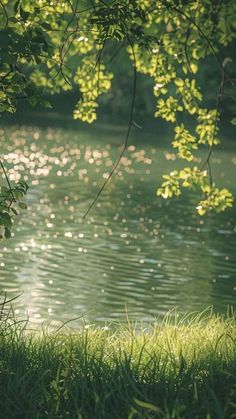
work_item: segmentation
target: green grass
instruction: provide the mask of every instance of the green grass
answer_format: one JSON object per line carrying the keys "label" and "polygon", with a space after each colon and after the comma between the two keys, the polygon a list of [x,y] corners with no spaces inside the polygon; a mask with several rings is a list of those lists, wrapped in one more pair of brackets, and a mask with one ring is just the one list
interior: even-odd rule
{"label": "green grass", "polygon": [[[22,418],[26,419],[45,418],[89,418],[93,419],[108,418],[112,419],[121,418],[178,418],[201,419],[236,418],[236,321],[233,314],[224,318],[213,315],[209,310],[202,313],[171,319],[167,317],[162,325],[154,324],[146,329],[140,325],[114,325],[110,328],[82,327],[76,331],[66,331],[33,333],[16,323],[13,316],[2,315],[0,339],[0,417],[5,419]],[[13,324],[9,325],[9,317]]]}

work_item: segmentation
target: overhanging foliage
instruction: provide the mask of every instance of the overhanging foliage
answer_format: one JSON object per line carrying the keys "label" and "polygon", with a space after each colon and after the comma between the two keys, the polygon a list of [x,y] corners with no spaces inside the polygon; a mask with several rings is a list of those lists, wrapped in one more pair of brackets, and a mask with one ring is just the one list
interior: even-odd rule
{"label": "overhanging foliage", "polygon": [[[0,51],[1,55],[0,68],[0,111],[14,113],[21,100],[25,99],[34,107],[37,103],[50,108],[50,102],[45,99],[46,95],[74,89],[78,89],[78,102],[73,112],[74,118],[90,123],[96,119],[99,97],[112,89],[111,61],[116,60],[122,48],[127,50],[127,59],[131,60],[133,67],[133,89],[127,134],[122,152],[109,177],[113,174],[126,149],[131,128],[134,124],[134,111],[137,77],[137,73],[143,73],[153,81],[153,93],[156,98],[156,106],[155,117],[161,118],[173,124],[173,139],[172,144],[180,159],[187,160],[188,165],[180,170],[173,169],[171,173],[163,176],[163,183],[156,193],[164,198],[181,195],[183,188],[199,188],[201,197],[196,207],[201,216],[211,209],[220,212],[233,204],[232,194],[225,188],[220,190],[214,182],[210,164],[213,149],[220,142],[217,137],[221,106],[225,90],[235,88],[230,68],[232,59],[224,55],[224,47],[234,40],[236,35],[236,3],[232,0],[217,2],[209,0],[190,1],[178,0],[112,0],[108,1],[98,0],[85,1],[71,0],[0,0]],[[215,109],[204,108],[205,98],[198,83],[198,72],[207,56],[212,56],[219,82]],[[197,155],[199,148],[206,148],[206,159],[198,163]],[[195,129],[190,129],[183,121],[182,114],[189,116]],[[98,198],[107,180],[94,200]],[[5,208],[8,202],[3,201]]]}

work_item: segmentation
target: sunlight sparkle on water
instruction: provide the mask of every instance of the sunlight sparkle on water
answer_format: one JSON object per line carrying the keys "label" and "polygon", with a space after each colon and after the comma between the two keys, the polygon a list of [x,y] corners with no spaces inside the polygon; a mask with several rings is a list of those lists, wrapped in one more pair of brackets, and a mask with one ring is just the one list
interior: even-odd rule
{"label": "sunlight sparkle on water", "polygon": [[[191,209],[193,197],[188,201],[162,201],[155,196],[162,171],[171,171],[176,155],[158,146],[130,144],[116,174],[108,184],[94,209],[84,221],[83,214],[105,180],[120,151],[121,138],[112,134],[90,137],[80,131],[65,131],[54,128],[41,129],[33,127],[0,129],[0,134],[5,163],[12,180],[27,179],[30,187],[27,197],[28,210],[17,218],[14,228],[15,239],[5,242],[1,255],[1,287],[9,293],[24,290],[19,309],[28,308],[30,316],[39,323],[46,319],[48,315],[56,321],[73,317],[87,311],[88,306],[96,307],[94,317],[98,319],[116,319],[124,316],[124,301],[128,300],[131,308],[137,317],[146,319],[151,315],[161,313],[176,305],[182,306],[186,309],[198,308],[215,302],[219,308],[233,303],[236,273],[234,252],[236,232],[234,216],[227,221],[222,217],[201,220]],[[219,155],[214,161],[214,165],[225,164],[223,173],[226,179],[227,170],[235,170],[235,157]],[[12,262],[12,249],[15,253]]]}

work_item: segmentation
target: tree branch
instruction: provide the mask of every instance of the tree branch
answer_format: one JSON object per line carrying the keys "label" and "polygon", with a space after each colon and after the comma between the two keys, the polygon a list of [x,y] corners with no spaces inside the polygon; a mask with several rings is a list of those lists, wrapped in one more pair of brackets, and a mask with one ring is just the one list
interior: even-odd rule
{"label": "tree branch", "polygon": [[116,170],[127,148],[131,130],[133,123],[134,106],[135,102],[136,93],[137,77],[136,62],[136,58],[133,45],[127,32],[126,36],[132,52],[134,65],[133,80],[133,89],[130,109],[130,113],[128,126],[124,143],[120,154],[109,175],[99,190],[83,216],[84,220],[85,219],[97,201],[107,184]]}
{"label": "tree branch", "polygon": [[10,181],[7,174],[4,166],[2,162],[2,160],[0,160],[0,165],[2,169],[8,185],[10,191],[12,196],[13,202],[16,202],[12,189]]}
{"label": "tree branch", "polygon": [[217,120],[218,118],[220,105],[222,101],[223,97],[225,81],[226,68],[227,62],[225,66],[223,61],[222,67],[221,65],[222,71],[222,75],[219,87],[216,103],[216,114],[214,124],[214,128],[213,130],[211,142],[209,150],[207,157],[201,166],[200,169],[201,170],[207,165],[208,167],[210,182],[211,187],[213,183],[212,172],[211,173],[210,159],[213,151],[214,145],[214,139],[216,131],[217,125]]}

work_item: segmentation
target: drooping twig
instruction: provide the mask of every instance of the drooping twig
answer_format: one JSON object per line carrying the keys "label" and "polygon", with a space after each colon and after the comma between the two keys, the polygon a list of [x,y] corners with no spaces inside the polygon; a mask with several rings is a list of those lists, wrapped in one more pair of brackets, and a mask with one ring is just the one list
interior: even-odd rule
{"label": "drooping twig", "polygon": [[107,178],[100,189],[99,190],[94,198],[83,216],[84,220],[88,214],[95,204],[109,181],[116,170],[127,148],[128,143],[133,122],[134,107],[135,101],[136,92],[137,78],[136,61],[136,57],[132,41],[131,41],[129,36],[127,32],[126,36],[132,52],[133,58],[133,70],[134,68],[133,77],[133,87],[130,111],[129,121],[127,130],[124,143],[122,149],[118,158]]}
{"label": "drooping twig", "polygon": [[106,35],[104,41],[102,44],[102,46],[98,52],[94,68],[96,69],[97,66],[100,65],[101,57],[105,47],[106,41]]}
{"label": "drooping twig", "polygon": [[96,60],[94,69],[98,68],[97,69],[97,78],[98,76],[97,85],[97,97],[99,97],[100,93],[100,75],[101,63],[101,59],[105,46],[107,38],[107,32],[106,32],[104,40],[100,49],[98,52]]}
{"label": "drooping twig", "polygon": [[189,38],[191,34],[190,27],[190,23],[189,21],[189,26],[187,32],[184,45],[184,53],[188,69],[191,74],[193,74],[193,73],[190,63],[189,59],[188,54],[187,46]]}
{"label": "drooping twig", "polygon": [[121,44],[113,54],[110,59],[110,63],[111,63],[123,48],[125,44]]}
{"label": "drooping twig", "polygon": [[0,160],[0,165],[2,169],[8,185],[10,191],[12,196],[13,202],[15,202],[16,201],[13,193],[10,181],[7,174],[4,166],[2,162],[2,160]]}
{"label": "drooping twig", "polygon": [[222,101],[223,97],[225,81],[225,77],[226,71],[227,62],[226,61],[225,65],[223,61],[222,68],[222,74],[216,101],[216,114],[214,122],[214,126],[212,134],[212,137],[207,157],[201,166],[200,169],[201,170],[207,165],[209,173],[210,183],[211,187],[213,183],[212,173],[210,163],[210,159],[213,151],[214,145],[214,139],[217,127],[217,123],[219,112],[220,105]]}

